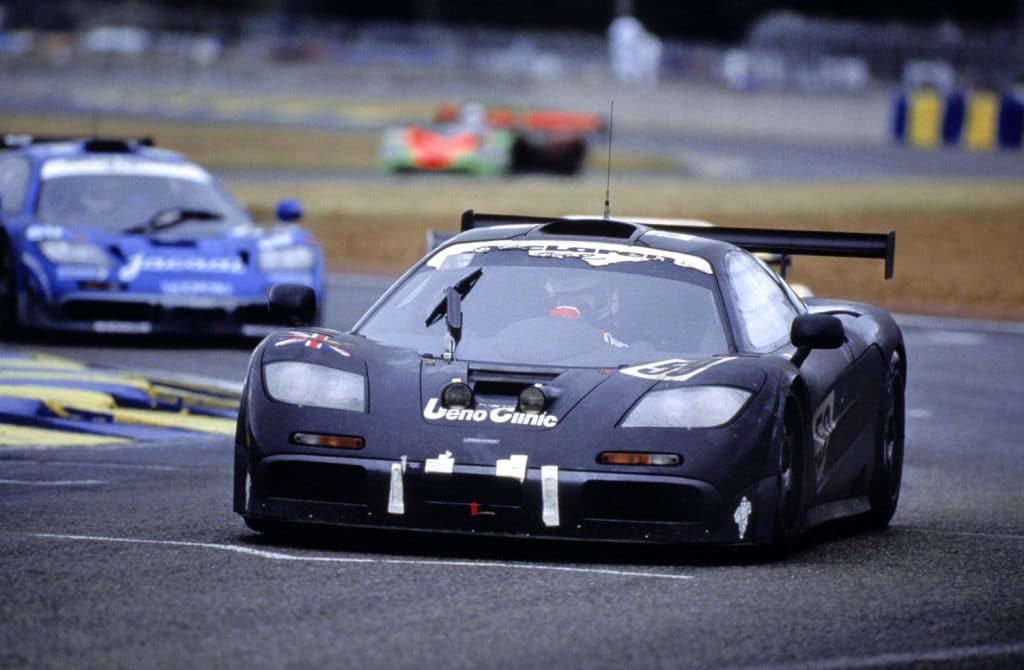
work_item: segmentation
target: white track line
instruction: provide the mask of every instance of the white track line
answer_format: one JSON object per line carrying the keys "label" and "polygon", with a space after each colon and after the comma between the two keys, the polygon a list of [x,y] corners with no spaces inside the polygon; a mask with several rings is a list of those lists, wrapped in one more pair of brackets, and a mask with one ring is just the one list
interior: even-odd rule
{"label": "white track line", "polygon": [[77,467],[153,471],[181,471],[187,469],[182,467],[165,465],[116,463],[105,462],[62,460],[38,460],[20,459],[18,460],[0,460],[0,467],[15,465],[54,467]]}
{"label": "white track line", "polygon": [[365,558],[330,556],[304,556],[237,545],[183,541],[40,533],[34,533],[29,536],[45,539],[150,545],[208,549],[283,561],[353,564],[374,564],[482,568],[569,573],[676,580],[692,580],[694,576],[686,575],[609,569],[587,568],[508,562],[430,559],[405,559]]}
{"label": "white track line", "polygon": [[30,480],[0,479],[0,485],[17,485],[47,487],[70,486],[100,486],[108,484],[108,481],[96,480]]}
{"label": "white track line", "polygon": [[864,656],[847,656],[801,662],[751,666],[760,670],[827,670],[885,668],[906,665],[918,665],[924,663],[954,663],[980,659],[1004,657],[1024,654],[1024,642],[1014,643],[953,647],[911,652],[898,652]]}

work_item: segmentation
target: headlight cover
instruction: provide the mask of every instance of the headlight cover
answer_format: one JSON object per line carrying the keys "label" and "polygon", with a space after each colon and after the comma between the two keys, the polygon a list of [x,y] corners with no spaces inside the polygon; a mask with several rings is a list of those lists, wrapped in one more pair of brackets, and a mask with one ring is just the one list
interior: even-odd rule
{"label": "headlight cover", "polygon": [[751,396],[751,392],[738,388],[722,386],[692,386],[648,392],[632,409],[621,423],[622,427],[706,428],[724,425],[732,420]]}
{"label": "headlight cover", "polygon": [[107,267],[111,266],[111,259],[99,246],[86,242],[75,242],[62,239],[58,240],[47,240],[38,242],[39,249],[48,260],[56,264],[67,265],[81,265]]}
{"label": "headlight cover", "polygon": [[365,379],[363,375],[313,364],[291,361],[278,361],[269,363],[264,366],[264,377],[267,393],[276,401],[296,405],[362,412],[366,412],[365,391]]}
{"label": "headlight cover", "polygon": [[299,245],[293,245],[276,249],[267,249],[259,251],[258,262],[260,270],[265,272],[284,271],[303,271],[311,269],[316,261],[313,249],[307,246]]}

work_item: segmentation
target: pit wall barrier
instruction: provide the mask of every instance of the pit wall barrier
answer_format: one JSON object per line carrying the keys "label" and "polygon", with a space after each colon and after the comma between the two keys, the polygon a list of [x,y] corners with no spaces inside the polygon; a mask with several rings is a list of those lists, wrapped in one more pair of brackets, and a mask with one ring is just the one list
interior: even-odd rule
{"label": "pit wall barrier", "polygon": [[985,151],[997,149],[1021,150],[1024,131],[1024,99],[1014,94],[1001,94],[980,90],[976,91],[943,93],[934,89],[921,89],[898,94],[894,99],[891,132],[894,140],[905,145],[920,148],[959,147],[971,150]]}

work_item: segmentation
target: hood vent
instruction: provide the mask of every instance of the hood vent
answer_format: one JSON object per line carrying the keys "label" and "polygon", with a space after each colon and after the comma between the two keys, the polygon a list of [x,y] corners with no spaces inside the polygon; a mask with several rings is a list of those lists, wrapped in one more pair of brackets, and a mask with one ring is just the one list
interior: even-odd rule
{"label": "hood vent", "polygon": [[546,383],[552,381],[561,375],[565,370],[548,368],[534,369],[516,367],[512,369],[488,368],[480,368],[470,367],[468,371],[469,381],[472,385],[485,384],[498,386],[503,384],[521,387],[530,386],[536,383]]}

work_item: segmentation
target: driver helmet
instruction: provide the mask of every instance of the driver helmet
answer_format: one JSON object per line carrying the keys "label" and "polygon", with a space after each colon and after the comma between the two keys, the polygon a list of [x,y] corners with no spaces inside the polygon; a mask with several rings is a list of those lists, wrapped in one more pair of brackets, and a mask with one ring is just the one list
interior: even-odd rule
{"label": "driver helmet", "polygon": [[477,103],[469,103],[464,105],[460,112],[460,122],[464,127],[472,129],[481,129],[487,126],[487,113],[484,105]]}
{"label": "driver helmet", "polygon": [[545,277],[545,289],[549,303],[551,316],[572,319],[581,319],[595,325],[600,325],[611,319],[618,311],[618,295],[614,288],[608,285],[599,272],[592,270],[576,270],[568,273]]}

